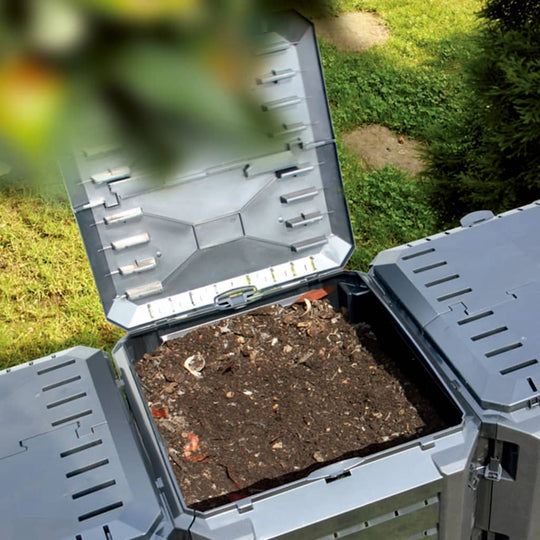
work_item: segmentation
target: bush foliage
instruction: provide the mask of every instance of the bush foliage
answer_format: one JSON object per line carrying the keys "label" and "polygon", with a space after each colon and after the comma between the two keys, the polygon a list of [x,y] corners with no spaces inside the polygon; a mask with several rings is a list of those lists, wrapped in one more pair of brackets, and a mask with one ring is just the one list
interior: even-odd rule
{"label": "bush foliage", "polygon": [[484,23],[479,36],[479,55],[469,66],[469,82],[472,91],[470,101],[453,120],[439,123],[432,134],[433,143],[427,153],[430,163],[429,172],[437,179],[433,197],[446,222],[481,206],[497,211],[524,204],[540,197],[540,2],[536,0],[488,0],[481,14]]}

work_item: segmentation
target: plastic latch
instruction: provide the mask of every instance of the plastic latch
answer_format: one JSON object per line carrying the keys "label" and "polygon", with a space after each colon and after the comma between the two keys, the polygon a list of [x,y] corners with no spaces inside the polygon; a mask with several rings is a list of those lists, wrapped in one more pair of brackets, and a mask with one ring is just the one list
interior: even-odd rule
{"label": "plastic latch", "polygon": [[500,481],[502,477],[502,466],[498,458],[491,457],[488,463],[485,468],[484,472],[484,476],[487,480],[496,481]]}
{"label": "plastic latch", "polygon": [[234,308],[242,306],[248,303],[248,302],[257,292],[257,288],[253,285],[230,290],[215,297],[214,302],[215,306],[220,309]]}
{"label": "plastic latch", "polygon": [[480,210],[482,211],[477,211],[470,213],[465,216],[460,220],[460,224],[464,227],[471,227],[481,223],[489,220],[493,218],[494,216],[493,212],[489,210]]}

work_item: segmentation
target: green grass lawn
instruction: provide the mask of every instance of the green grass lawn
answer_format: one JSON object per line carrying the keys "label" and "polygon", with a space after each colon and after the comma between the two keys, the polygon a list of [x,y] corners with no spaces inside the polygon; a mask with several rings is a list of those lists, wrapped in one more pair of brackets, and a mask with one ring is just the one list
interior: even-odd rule
{"label": "green grass lawn", "polygon": [[[337,10],[365,9],[378,12],[392,33],[388,43],[361,54],[340,52],[327,43],[320,43],[330,103],[337,135],[344,180],[357,247],[349,267],[366,270],[370,260],[380,250],[430,234],[437,230],[437,210],[428,206],[425,189],[429,179],[418,181],[402,171],[389,167],[381,171],[366,171],[338,140],[343,133],[362,124],[378,123],[423,141],[429,141],[429,128],[445,115],[453,115],[463,104],[462,63],[474,53],[474,43],[471,38],[476,22],[474,14],[481,6],[480,0],[451,0],[444,2],[429,0],[363,0],[334,2]],[[0,191],[0,369],[78,344],[110,349],[124,332],[106,323],[75,222],[65,198],[45,198],[22,189],[4,188]]]}

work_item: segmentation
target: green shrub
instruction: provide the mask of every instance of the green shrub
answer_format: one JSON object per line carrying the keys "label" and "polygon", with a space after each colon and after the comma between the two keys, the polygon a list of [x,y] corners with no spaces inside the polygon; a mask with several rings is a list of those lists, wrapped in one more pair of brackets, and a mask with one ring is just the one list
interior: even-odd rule
{"label": "green shrub", "polygon": [[479,56],[469,65],[469,82],[473,95],[462,109],[462,113],[454,118],[440,122],[431,134],[433,142],[428,152],[429,165],[428,172],[437,179],[432,196],[446,223],[471,210],[484,206],[497,211],[524,204],[540,197],[540,9],[538,1],[489,0],[481,14],[484,19],[484,25],[479,37]]}

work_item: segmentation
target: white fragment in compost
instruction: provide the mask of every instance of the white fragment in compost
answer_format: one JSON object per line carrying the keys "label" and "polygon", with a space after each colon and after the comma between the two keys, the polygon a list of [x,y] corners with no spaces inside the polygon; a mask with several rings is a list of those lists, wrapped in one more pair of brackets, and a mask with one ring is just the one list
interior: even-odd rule
{"label": "white fragment in compost", "polygon": [[243,394],[247,396],[252,396],[253,394],[253,392],[249,390],[245,390],[244,389]]}
{"label": "white fragment in compost", "polygon": [[273,346],[277,344],[278,342],[278,338],[274,337],[271,342],[271,346]]}
{"label": "white fragment in compost", "polygon": [[305,311],[298,317],[300,318],[304,316],[312,309],[312,305],[311,301],[308,298],[304,298],[304,302],[306,307]]}
{"label": "white fragment in compost", "polygon": [[183,365],[184,365],[185,369],[189,372],[194,376],[198,378],[202,378],[202,374],[201,372],[205,366],[205,361],[203,356],[199,353],[191,356],[186,359]]}

